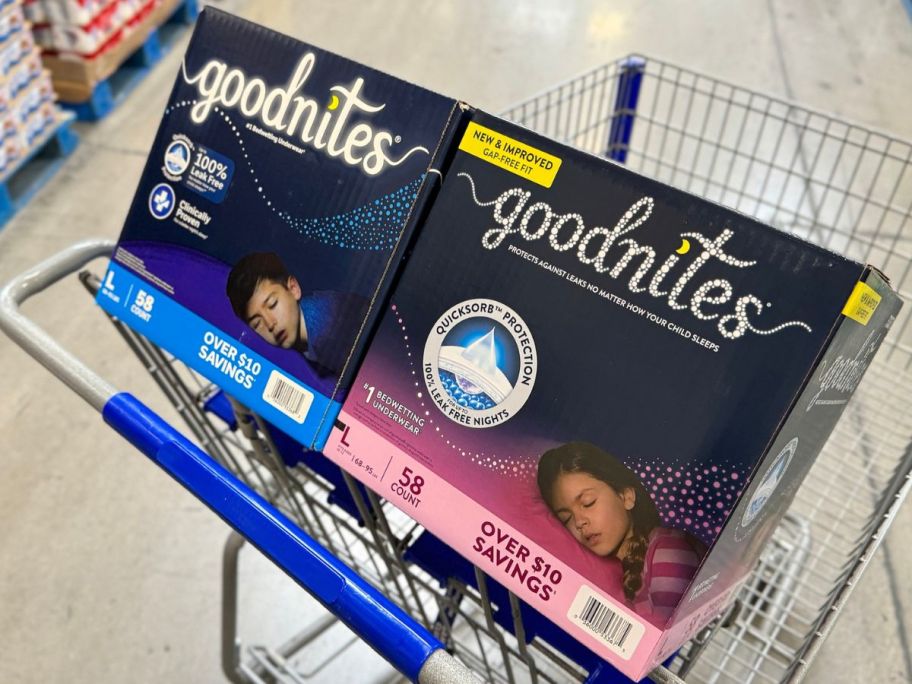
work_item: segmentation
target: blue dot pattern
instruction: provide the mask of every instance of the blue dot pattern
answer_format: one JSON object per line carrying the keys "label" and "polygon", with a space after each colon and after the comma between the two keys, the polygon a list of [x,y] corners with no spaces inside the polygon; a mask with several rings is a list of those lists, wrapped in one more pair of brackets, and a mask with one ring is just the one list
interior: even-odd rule
{"label": "blue dot pattern", "polygon": [[333,216],[316,218],[297,218],[286,212],[279,212],[279,216],[294,230],[302,236],[336,247],[359,250],[388,251],[395,247],[411,207],[415,202],[424,174],[399,189],[351,211]]}
{"label": "blue dot pattern", "polygon": [[475,394],[466,394],[459,386],[454,375],[450,372],[440,370],[439,374],[441,382],[444,388],[449,395],[456,403],[465,408],[475,410],[485,410],[493,408],[497,405],[489,396],[483,393]]}

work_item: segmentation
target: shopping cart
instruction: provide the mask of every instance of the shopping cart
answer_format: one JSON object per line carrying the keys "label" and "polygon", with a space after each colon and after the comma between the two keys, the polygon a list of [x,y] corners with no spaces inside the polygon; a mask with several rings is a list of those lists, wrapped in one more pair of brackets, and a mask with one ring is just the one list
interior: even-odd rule
{"label": "shopping cart", "polygon": [[[312,679],[303,664],[317,638],[341,620],[411,679],[429,682],[485,681],[490,682],[608,682],[619,678],[611,668],[393,506],[357,483],[318,453],[309,452],[118,321],[113,322],[186,423],[201,450],[130,396],[118,393],[18,312],[19,303],[97,257],[110,255],[111,242],[78,244],[10,283],[0,294],[0,327],[105,416],[105,420],[237,529],[225,548],[222,652],[225,675],[234,682],[304,682]],[[628,57],[580,76],[510,109],[505,116],[540,132],[748,214],[848,256],[882,266],[905,299],[912,295],[912,144],[652,59]],[[912,485],[912,420],[905,408],[912,405],[912,338],[908,308],[899,319],[735,604],[650,677],[657,682],[775,682],[800,681]],[[248,540],[323,602],[332,611],[278,646],[241,643],[237,636],[238,558]],[[92,291],[98,279],[84,271],[80,279]]]}

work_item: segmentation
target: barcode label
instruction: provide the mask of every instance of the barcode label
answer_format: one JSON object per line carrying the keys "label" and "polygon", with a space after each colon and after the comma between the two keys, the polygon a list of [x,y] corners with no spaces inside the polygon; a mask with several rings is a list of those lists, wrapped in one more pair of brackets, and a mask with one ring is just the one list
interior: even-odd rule
{"label": "barcode label", "polygon": [[299,423],[303,423],[308,413],[313,400],[313,394],[287,377],[274,370],[273,369],[268,380],[262,397],[264,401]]}
{"label": "barcode label", "polygon": [[641,622],[613,601],[600,595],[589,587],[584,585],[579,590],[571,606],[568,618],[575,624],[584,628],[603,642],[615,653],[627,660],[632,656],[645,632],[645,627]]}

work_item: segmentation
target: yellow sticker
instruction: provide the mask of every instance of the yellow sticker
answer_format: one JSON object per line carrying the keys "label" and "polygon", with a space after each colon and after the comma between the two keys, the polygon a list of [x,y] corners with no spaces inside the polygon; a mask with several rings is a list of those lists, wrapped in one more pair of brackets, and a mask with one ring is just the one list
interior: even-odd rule
{"label": "yellow sticker", "polygon": [[843,315],[864,325],[869,322],[881,300],[881,296],[874,289],[864,282],[859,281],[847,301],[842,311]]}
{"label": "yellow sticker", "polygon": [[468,127],[459,145],[459,149],[526,179],[550,189],[563,160],[490,129],[471,122]]}

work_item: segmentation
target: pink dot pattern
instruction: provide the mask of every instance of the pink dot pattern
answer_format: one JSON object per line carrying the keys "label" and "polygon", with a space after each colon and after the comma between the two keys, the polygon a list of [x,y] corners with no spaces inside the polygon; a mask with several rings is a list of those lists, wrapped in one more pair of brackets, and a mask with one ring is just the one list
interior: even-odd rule
{"label": "pink dot pattern", "polygon": [[697,465],[680,466],[676,467],[655,462],[630,465],[655,503],[664,524],[686,530],[707,541],[715,538],[721,531],[722,525],[734,508],[743,487],[744,474],[736,468],[716,465],[706,467]]}

